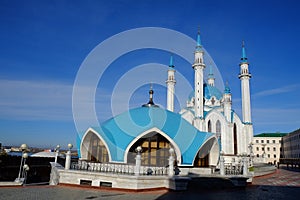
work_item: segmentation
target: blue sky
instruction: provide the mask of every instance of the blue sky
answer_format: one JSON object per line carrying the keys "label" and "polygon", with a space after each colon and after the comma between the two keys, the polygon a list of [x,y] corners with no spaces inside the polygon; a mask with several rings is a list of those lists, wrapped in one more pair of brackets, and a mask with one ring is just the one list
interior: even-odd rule
{"label": "blue sky", "polygon": [[[175,30],[195,39],[198,27],[200,25],[202,43],[218,67],[224,81],[228,81],[233,95],[233,107],[236,112],[241,113],[240,84],[238,77],[241,52],[241,41],[245,40],[251,75],[252,115],[255,134],[263,132],[290,132],[300,127],[300,84],[299,77],[300,69],[298,65],[300,38],[300,20],[299,15],[300,3],[296,0],[234,1],[236,0],[218,1],[153,1],[121,0],[79,1],[47,0],[39,1],[1,0],[0,5],[0,140],[4,145],[19,145],[24,142],[32,146],[42,146],[53,147],[58,144],[65,146],[69,143],[75,143],[77,131],[74,124],[72,112],[72,95],[73,85],[80,66],[89,53],[100,43],[110,37],[123,31],[141,27],[161,27]],[[117,59],[103,74],[96,96],[96,106],[98,118],[100,122],[112,116],[110,101],[113,88],[122,75],[135,66],[152,62],[168,65],[170,52],[150,49],[132,52]],[[147,102],[148,85],[142,85],[132,94],[129,107],[135,107]],[[178,56],[174,54],[174,61],[177,71],[181,73],[192,83],[194,74],[190,65]],[[165,106],[165,88],[154,84],[156,103]]]}

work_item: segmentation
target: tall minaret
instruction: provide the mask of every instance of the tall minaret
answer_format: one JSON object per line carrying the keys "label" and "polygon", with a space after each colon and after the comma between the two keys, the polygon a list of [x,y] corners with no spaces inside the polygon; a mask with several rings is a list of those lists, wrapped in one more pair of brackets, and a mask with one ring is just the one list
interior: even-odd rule
{"label": "tall minaret", "polygon": [[167,86],[167,110],[174,112],[174,102],[175,86],[176,82],[175,77],[175,72],[173,62],[173,55],[171,55],[170,60],[168,72],[168,78],[166,82]]}
{"label": "tall minaret", "polygon": [[[197,44],[196,49],[194,54],[195,56],[194,64],[192,66],[194,70],[195,77],[194,78],[195,101],[194,110],[195,108],[195,118],[203,119],[203,106],[204,108],[203,95],[203,71],[205,67],[203,56],[204,56],[204,52],[202,48],[200,37],[200,31],[198,31],[197,40]],[[202,128],[197,127],[200,129]]]}
{"label": "tall minaret", "polygon": [[229,87],[227,81],[226,84],[223,96],[223,102],[224,114],[227,121],[231,123],[232,122],[231,117],[231,112],[232,102],[231,95],[231,91]]}
{"label": "tall minaret", "polygon": [[208,80],[208,85],[212,86],[216,85],[215,84],[214,85],[215,79],[212,69],[212,67],[211,64],[209,69],[211,70],[209,72],[207,82]]}
{"label": "tall minaret", "polygon": [[247,60],[244,42],[243,40],[242,45],[242,55],[240,65],[240,70],[239,79],[241,80],[241,84],[242,102],[242,107],[243,123],[246,124],[250,124],[252,123],[251,118],[251,109],[250,92],[250,88],[249,81],[251,77],[251,75],[248,68],[249,66],[249,64]]}

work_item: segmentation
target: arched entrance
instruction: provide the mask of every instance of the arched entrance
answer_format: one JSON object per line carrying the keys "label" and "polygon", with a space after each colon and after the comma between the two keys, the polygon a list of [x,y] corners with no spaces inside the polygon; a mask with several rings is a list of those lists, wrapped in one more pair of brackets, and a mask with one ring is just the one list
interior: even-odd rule
{"label": "arched entrance", "polygon": [[92,131],[89,130],[84,136],[81,145],[81,157],[82,159],[96,162],[101,162],[106,163],[104,162],[109,162],[109,154],[107,149],[105,145],[101,139]]}
{"label": "arched entrance", "polygon": [[[155,131],[148,134],[147,134],[134,143],[129,150],[127,158],[127,162],[130,163],[135,163],[136,149],[139,146],[143,147],[142,148],[141,156],[142,160],[142,165],[145,166],[155,166],[164,167],[168,165],[168,159],[170,155],[168,150],[172,147],[170,143],[165,137]],[[173,156],[176,158],[176,155]]]}
{"label": "arched entrance", "polygon": [[[193,166],[196,167],[209,167],[211,160],[214,160],[216,156],[215,153],[219,151],[218,146],[216,138],[212,138],[207,141],[206,142],[200,149],[197,153],[194,160]],[[212,155],[210,154],[213,153]],[[214,145],[215,144],[217,145]]]}

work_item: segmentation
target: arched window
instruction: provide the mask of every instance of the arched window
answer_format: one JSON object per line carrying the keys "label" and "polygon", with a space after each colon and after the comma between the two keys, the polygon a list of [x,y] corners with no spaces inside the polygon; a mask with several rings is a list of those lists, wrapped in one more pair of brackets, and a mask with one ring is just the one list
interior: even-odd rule
{"label": "arched window", "polygon": [[208,124],[208,132],[212,132],[211,121],[209,119]]}
{"label": "arched window", "polygon": [[233,137],[234,141],[234,154],[236,155],[238,153],[237,146],[237,127],[235,123],[234,124],[233,132],[234,136],[233,134],[234,139]]}
{"label": "arched window", "polygon": [[101,162],[108,162],[109,160],[108,156],[108,152],[103,142],[94,134],[91,137],[88,153],[88,159],[92,160],[90,161]]}
{"label": "arched window", "polygon": [[221,138],[221,124],[219,120],[217,120],[216,125],[216,134],[218,138]]}
{"label": "arched window", "polygon": [[[128,153],[127,160],[128,163],[135,163],[136,152],[136,148],[141,145],[142,149],[141,155],[142,161],[142,165],[145,166],[158,166],[162,167],[168,165],[168,159],[170,155],[168,150],[172,147],[171,146],[170,142],[164,137],[160,134],[156,132],[151,132],[138,140],[130,149]],[[176,158],[176,155],[173,156]]]}

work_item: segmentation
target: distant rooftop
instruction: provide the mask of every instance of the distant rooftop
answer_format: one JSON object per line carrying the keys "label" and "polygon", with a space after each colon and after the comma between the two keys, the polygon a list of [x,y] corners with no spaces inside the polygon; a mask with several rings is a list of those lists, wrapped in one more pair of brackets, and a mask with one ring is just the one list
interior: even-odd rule
{"label": "distant rooftop", "polygon": [[261,133],[253,136],[256,137],[282,137],[286,135],[287,135],[287,133],[283,133],[278,132],[274,133]]}

